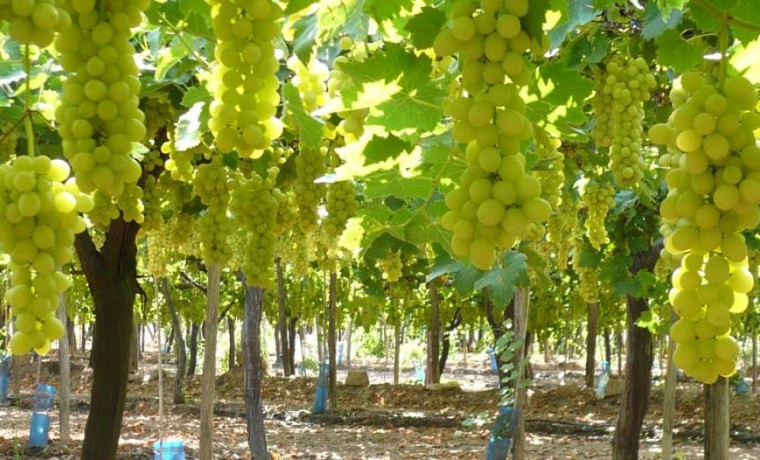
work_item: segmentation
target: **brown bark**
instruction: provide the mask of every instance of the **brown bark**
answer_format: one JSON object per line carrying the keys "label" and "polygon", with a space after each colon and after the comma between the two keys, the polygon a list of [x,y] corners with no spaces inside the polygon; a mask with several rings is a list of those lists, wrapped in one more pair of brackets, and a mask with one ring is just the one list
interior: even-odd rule
{"label": "brown bark", "polygon": [[586,387],[590,388],[594,388],[594,380],[596,348],[597,331],[597,327],[599,312],[599,307],[597,302],[588,304],[586,348],[585,381]]}
{"label": "brown bark", "polygon": [[194,376],[197,365],[198,338],[199,332],[199,327],[198,323],[193,323],[190,328],[189,347],[189,359],[187,373],[188,376]]}
{"label": "brown bark", "polygon": [[229,342],[228,359],[228,370],[234,368],[236,364],[235,357],[236,350],[235,337],[235,320],[231,316],[227,316],[227,326]]}
{"label": "brown bark", "polygon": [[704,446],[705,460],[730,460],[729,450],[730,442],[729,433],[729,387],[728,380],[724,377],[719,377],[716,383],[709,385],[704,385],[705,403],[705,444]]}
{"label": "brown bark", "polygon": [[[514,306],[514,323],[515,340],[519,341],[520,345],[515,351],[515,355],[513,359],[513,365],[515,369],[519,369],[520,363],[527,354],[528,346],[528,324],[530,301],[530,291],[528,287],[519,287],[515,292],[513,304]],[[515,400],[514,407],[520,411],[520,416],[514,433],[513,456],[513,460],[523,460],[525,457],[525,422],[524,409],[527,403],[527,397],[526,388],[521,388],[521,382],[525,376],[525,371],[517,375],[515,383]]]}
{"label": "brown bark", "polygon": [[[70,440],[70,389],[71,385],[70,374],[70,357],[71,349],[69,345],[68,327],[67,332],[60,338],[58,351],[60,379],[59,388],[59,436],[62,443],[67,444]],[[65,295],[60,294],[60,305],[57,314],[60,321],[64,324],[69,324],[66,309]]]}
{"label": "brown bark", "polygon": [[440,383],[439,361],[440,359],[440,327],[439,306],[438,281],[435,279],[429,283],[429,290],[431,309],[431,315],[427,333],[427,355],[426,378],[425,383],[428,384]]}
{"label": "brown bark", "polygon": [[200,449],[199,456],[201,460],[210,460],[214,457],[213,450],[213,438],[214,430],[213,417],[215,393],[216,359],[216,348],[220,282],[220,274],[221,268],[219,264],[211,264],[208,268],[207,305],[203,373],[201,378],[200,427]]}
{"label": "brown bark", "polygon": [[134,373],[138,371],[139,367],[140,350],[139,345],[139,338],[138,329],[139,327],[137,323],[133,323],[131,331],[130,350],[130,358],[129,369],[130,373]]}
{"label": "brown bark", "polygon": [[95,325],[91,357],[93,368],[89,416],[86,423],[82,454],[82,460],[110,460],[116,457],[124,410],[130,354],[130,342],[133,325],[133,306],[138,287],[136,281],[136,238],[139,224],[127,222],[121,217],[111,222],[101,251],[96,248],[87,231],[76,235],[75,247],[92,295],[95,307]]}
{"label": "brown bark", "polygon": [[395,385],[399,384],[400,378],[400,354],[402,338],[402,328],[400,323],[397,323],[394,328],[394,357],[393,378],[393,382]]}
{"label": "brown bark", "polygon": [[[244,315],[243,340],[244,395],[246,410],[246,418],[249,448],[252,460],[269,460],[270,457],[267,446],[264,422],[263,402],[261,390],[264,376],[261,353],[261,324],[263,312],[263,289],[255,286],[245,286],[245,298],[246,302]],[[244,277],[238,273],[238,278],[244,281]]]}
{"label": "brown bark", "polygon": [[[653,360],[652,338],[651,334],[647,328],[639,327],[636,323],[639,318],[649,307],[647,299],[628,296],[626,304],[627,310],[627,332],[625,373],[623,389],[613,442],[613,460],[634,460],[638,458],[639,448],[639,439],[643,421],[648,409],[648,402],[651,385],[651,371]],[[630,271],[634,276],[641,270],[652,270],[659,256],[661,244],[653,245],[648,252],[636,254]]]}
{"label": "brown bark", "polygon": [[283,375],[286,377],[293,375],[294,367],[292,361],[292,356],[290,348],[291,344],[288,335],[287,304],[287,299],[283,271],[279,257],[276,261],[277,287],[278,297],[278,319],[277,323],[279,336],[281,358],[283,369]]}

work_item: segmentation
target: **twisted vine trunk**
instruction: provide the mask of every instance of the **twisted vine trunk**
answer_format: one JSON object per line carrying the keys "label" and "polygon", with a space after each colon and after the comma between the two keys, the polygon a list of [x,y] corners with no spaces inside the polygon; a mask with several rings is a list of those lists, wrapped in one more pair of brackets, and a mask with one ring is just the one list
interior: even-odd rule
{"label": "twisted vine trunk", "polygon": [[82,460],[108,460],[116,458],[125,402],[133,325],[133,305],[138,288],[136,280],[136,257],[137,253],[136,238],[139,225],[132,222],[126,222],[121,217],[111,222],[103,247],[99,251],[86,231],[76,236],[75,247],[95,304],[95,325],[91,357],[93,370],[90,412],[86,423],[82,454]]}
{"label": "twisted vine trunk", "polygon": [[167,279],[162,277],[161,284],[162,291],[170,312],[174,331],[175,352],[177,356],[177,370],[174,383],[173,394],[173,402],[176,404],[184,404],[184,398],[183,385],[186,368],[186,358],[185,342],[181,332],[181,324],[179,316],[177,312]]}
{"label": "twisted vine trunk", "polygon": [[599,313],[599,304],[595,302],[588,304],[588,313],[586,345],[585,383],[587,388],[594,388],[594,383],[595,359],[596,353],[597,326]]}
{"label": "twisted vine trunk", "polygon": [[263,288],[256,286],[249,286],[245,284],[244,276],[238,272],[237,276],[245,286],[245,305],[242,346],[243,350],[244,392],[249,449],[253,460],[269,460],[270,456],[268,451],[264,423],[263,403],[261,391],[264,375],[261,352],[261,324],[263,313]]}

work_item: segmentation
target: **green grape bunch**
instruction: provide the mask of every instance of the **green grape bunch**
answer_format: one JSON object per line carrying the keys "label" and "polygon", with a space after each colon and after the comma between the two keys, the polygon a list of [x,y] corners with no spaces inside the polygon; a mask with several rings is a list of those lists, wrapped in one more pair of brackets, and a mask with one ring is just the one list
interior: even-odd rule
{"label": "green grape bunch", "polygon": [[356,193],[355,184],[352,180],[345,180],[328,184],[327,191],[325,208],[327,212],[327,216],[323,220],[321,224],[322,233],[324,241],[329,253],[335,253],[337,249],[337,244],[339,239],[346,227],[349,218],[354,217],[357,211]]}
{"label": "green grape bunch", "polygon": [[[68,75],[63,85],[61,103],[55,113],[62,139],[63,154],[70,163],[81,192],[100,194],[95,197],[96,208],[91,217],[94,223],[105,224],[122,209],[125,219],[142,222],[137,182],[142,174],[141,165],[132,156],[134,144],[142,142],[146,137],[145,114],[140,110],[138,96],[141,88],[134,47],[130,40],[132,27],[140,26],[143,12],[150,0],[139,0],[129,3],[121,2],[97,3],[85,0],[67,0],[63,7],[72,18],[72,26],[57,36],[55,44],[60,54],[59,62]],[[126,192],[128,199],[116,200]]]}
{"label": "green grape bunch", "polygon": [[211,16],[216,45],[215,51],[216,65],[208,86],[214,97],[209,109],[211,116],[208,126],[212,133],[219,151],[225,153],[235,150],[242,156],[257,158],[271,145],[272,140],[279,138],[283,130],[282,124],[276,116],[280,101],[278,71],[280,66],[275,53],[275,42],[281,34],[283,11],[278,4],[270,0],[252,0],[248,2],[239,2],[231,0],[207,0],[211,8]]}
{"label": "green grape bunch", "polygon": [[16,331],[10,342],[11,353],[22,356],[32,350],[41,355],[48,352],[50,343],[63,335],[65,326],[55,317],[60,296],[72,282],[59,268],[73,260],[75,234],[85,230],[86,225],[79,213],[89,212],[94,204],[91,196],[81,193],[73,180],[67,180],[70,173],[69,165],[63,160],[52,160],[45,156],[22,156],[0,166],[0,249],[10,257],[10,288],[5,295],[5,299],[11,307]]}
{"label": "green grape bunch", "polygon": [[666,122],[652,126],[648,132],[651,142],[667,147],[658,164],[666,168],[667,195],[660,205],[665,248],[672,256],[680,258],[680,264],[672,274],[669,301],[680,318],[671,328],[670,335],[677,345],[673,360],[685,373],[706,384],[714,383],[719,376],[728,377],[735,373],[739,347],[730,335],[732,316],[744,313],[749,306],[749,295],[754,287],[754,277],[748,262],[748,250],[743,231],[755,229],[760,223],[760,152],[754,132],[760,127],[760,115],[756,107],[758,96],[755,86],[744,77],[730,76],[719,82],[695,70],[683,73],[671,92],[670,99],[674,109]]}
{"label": "green grape bunch", "polygon": [[582,196],[582,207],[587,208],[587,215],[584,224],[586,236],[593,247],[598,250],[604,245],[608,244],[610,241],[605,225],[606,218],[610,210],[615,204],[615,190],[610,184],[597,181],[593,181],[588,183]]}
{"label": "green grape bunch", "polygon": [[66,31],[72,24],[72,19],[66,9],[62,7],[61,2],[54,0],[0,0],[0,23],[8,21],[8,33],[12,39],[20,43],[37,46],[43,48],[52,44],[55,39],[57,33]]}
{"label": "green grape bunch", "polygon": [[4,163],[10,160],[15,155],[19,136],[16,128],[13,124],[7,123],[0,126],[0,162]]}
{"label": "green grape bunch", "polygon": [[382,278],[391,283],[395,283],[402,277],[403,263],[401,257],[401,250],[393,251],[389,250],[384,258],[380,262],[380,267],[382,271]]}
{"label": "green grape bunch", "polygon": [[277,240],[277,223],[279,203],[276,194],[275,182],[278,170],[270,167],[266,178],[254,172],[250,178],[241,182],[238,188],[234,191],[230,205],[230,210],[234,217],[236,223],[247,230],[247,234],[244,250],[245,256],[241,268],[248,284],[268,288],[272,286],[274,276],[273,271],[275,258],[274,253]]}
{"label": "green grape bunch", "polygon": [[233,223],[227,212],[231,197],[231,192],[237,187],[237,182],[226,167],[221,156],[215,154],[210,163],[201,164],[197,169],[193,179],[193,193],[198,196],[207,208],[205,212],[198,221],[198,230],[203,258],[208,264],[216,263],[223,264],[229,261],[233,250],[227,237],[232,233]]}
{"label": "green grape bunch", "polygon": [[294,187],[298,208],[300,226],[307,232],[312,231],[317,228],[319,217],[317,209],[327,193],[327,184],[319,183],[315,181],[327,172],[327,167],[325,163],[327,148],[318,149],[305,148],[300,150],[296,158],[297,179]]}
{"label": "green grape bunch", "polygon": [[646,61],[640,57],[633,59],[618,54],[608,60],[605,71],[601,75],[597,92],[593,105],[598,114],[597,128],[593,134],[599,146],[609,146],[610,166],[615,183],[622,187],[629,187],[639,183],[642,179],[645,166],[642,156],[642,140],[644,111],[643,102],[650,99],[652,91],[656,85],[656,81]]}

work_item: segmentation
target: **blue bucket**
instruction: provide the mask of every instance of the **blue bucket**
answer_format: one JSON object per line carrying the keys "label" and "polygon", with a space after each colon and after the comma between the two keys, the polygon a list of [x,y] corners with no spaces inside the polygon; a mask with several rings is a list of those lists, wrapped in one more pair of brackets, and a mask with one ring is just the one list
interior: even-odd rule
{"label": "blue bucket", "polygon": [[184,440],[165,440],[156,442],[154,445],[155,460],[185,460]]}
{"label": "blue bucket", "polygon": [[50,419],[49,415],[45,413],[36,412],[32,414],[30,432],[28,446],[31,448],[42,448],[47,447],[50,424]]}
{"label": "blue bucket", "polygon": [[43,384],[37,384],[36,391],[34,397],[34,412],[45,412],[53,409],[55,399],[56,389],[51,386]]}
{"label": "blue bucket", "polygon": [[7,399],[9,383],[9,377],[6,375],[0,375],[0,405],[4,404]]}

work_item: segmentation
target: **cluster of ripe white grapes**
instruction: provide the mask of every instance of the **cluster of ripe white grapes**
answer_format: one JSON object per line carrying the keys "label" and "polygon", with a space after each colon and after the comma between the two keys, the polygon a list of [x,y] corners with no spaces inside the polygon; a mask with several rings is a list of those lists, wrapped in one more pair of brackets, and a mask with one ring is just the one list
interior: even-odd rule
{"label": "cluster of ripe white grapes", "polygon": [[732,314],[741,314],[748,306],[748,293],[753,289],[754,277],[748,266],[748,250],[742,231],[756,227],[760,222],[760,149],[757,145],[754,132],[760,125],[760,114],[756,111],[757,95],[754,85],[743,77],[729,77],[717,85],[698,71],[688,71],[680,77],[680,86],[674,88],[670,96],[674,109],[666,123],[654,125],[648,133],[652,143],[667,146],[667,153],[661,157],[660,164],[669,169],[666,176],[669,191],[660,208],[666,251],[681,257],[680,266],[672,275],[673,286],[669,295],[670,301],[680,318],[671,329],[671,337],[678,343],[673,361],[686,373],[705,383],[713,383],[720,376],[731,376],[735,371],[739,347],[730,335]]}

